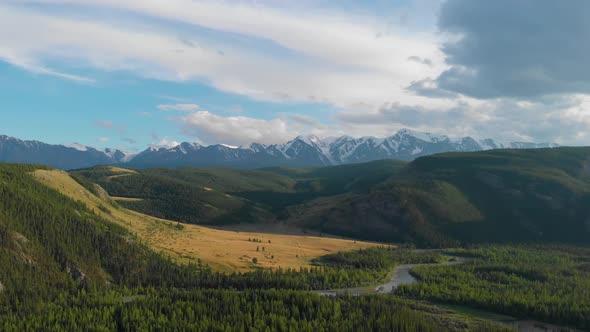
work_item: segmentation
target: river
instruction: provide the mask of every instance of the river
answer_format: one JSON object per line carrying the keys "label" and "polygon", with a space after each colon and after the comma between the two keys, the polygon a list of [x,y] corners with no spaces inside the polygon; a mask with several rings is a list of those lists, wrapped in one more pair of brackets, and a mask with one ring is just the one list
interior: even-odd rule
{"label": "river", "polygon": [[[391,293],[397,288],[402,285],[408,285],[415,284],[419,282],[410,272],[413,268],[420,266],[447,265],[455,265],[465,263],[468,259],[460,257],[454,257],[454,260],[438,264],[408,264],[396,266],[393,271],[391,278],[387,283],[374,287],[367,287],[340,289],[317,291],[320,296],[335,296],[339,294],[348,294],[354,296],[377,294],[387,294]],[[582,332],[584,331],[566,327],[554,325],[532,320],[519,320],[513,317],[503,316],[502,319],[491,319],[488,317],[496,315],[486,311],[476,310],[466,307],[456,306],[451,309],[449,305],[449,309],[463,314],[468,315],[482,319],[489,320],[509,326],[521,332]],[[461,308],[468,309],[469,313],[464,312]]]}

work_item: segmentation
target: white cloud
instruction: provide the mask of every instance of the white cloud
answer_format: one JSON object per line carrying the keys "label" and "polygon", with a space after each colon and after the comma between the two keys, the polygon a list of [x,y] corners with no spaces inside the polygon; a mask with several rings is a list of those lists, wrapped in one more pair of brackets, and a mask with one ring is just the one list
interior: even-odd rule
{"label": "white cloud", "polygon": [[199,105],[193,104],[161,104],[157,106],[158,109],[164,111],[177,111],[190,112],[198,110],[200,108]]}
{"label": "white cloud", "polygon": [[288,129],[288,125],[286,121],[278,118],[269,120],[257,119],[249,117],[239,116],[235,116],[225,117],[213,114],[207,111],[199,111],[189,115],[181,117],[177,119],[183,126],[184,133],[190,136],[197,137],[202,141],[209,144],[214,143],[223,143],[236,146],[248,144],[254,142],[269,144],[286,141],[291,139],[297,135],[297,133]]}
{"label": "white cloud", "polygon": [[[331,123],[327,124],[307,115],[286,113],[272,119],[260,119],[243,116],[221,116],[203,110],[184,116],[174,118],[180,125],[186,135],[196,138],[206,144],[223,143],[237,146],[257,142],[266,144],[283,143],[299,135],[313,134],[322,137],[332,137],[346,135],[357,137],[367,136],[386,137],[394,134],[402,128],[407,128],[455,137],[493,138],[502,141],[525,141],[548,142],[566,145],[584,145],[590,137],[590,96],[579,95],[574,98],[558,98],[553,100],[535,101],[493,100],[483,101],[467,98],[457,101],[449,107],[426,107],[419,105],[406,105],[398,103],[386,103],[376,110],[363,112],[353,111],[343,111],[336,114]],[[570,128],[565,132],[562,128]]]}
{"label": "white cloud", "polygon": [[97,140],[102,143],[105,143],[111,140],[107,137],[102,137]]}
{"label": "white cloud", "polygon": [[402,128],[407,128],[458,137],[469,136],[477,138],[492,138],[503,141],[551,142],[566,145],[587,145],[590,129],[590,96],[578,95],[573,97],[563,97],[526,102],[509,99],[500,99],[483,101],[469,98],[465,98],[457,102],[451,107],[426,107],[419,105],[407,105],[396,103],[388,103],[376,110],[368,112],[345,111],[337,114],[337,128],[352,136],[369,135],[381,137],[390,135]]}
{"label": "white cloud", "polygon": [[166,137],[165,136],[162,140],[154,144],[149,145],[153,148],[158,148],[156,149],[163,148],[172,148],[177,146],[181,144],[180,143],[174,140],[170,140]]}
{"label": "white cloud", "polygon": [[[337,135],[341,134],[387,136],[404,127],[458,136],[470,135],[556,141],[560,143],[583,144],[590,129],[589,96],[580,95],[566,103],[557,105],[544,100],[528,101],[493,99],[484,101],[438,90],[436,78],[448,69],[443,52],[439,49],[441,37],[434,32],[412,32],[375,18],[335,12],[309,10],[305,12],[280,9],[280,1],[270,1],[274,7],[262,5],[258,1],[160,0],[5,0],[0,5],[0,22],[11,29],[0,29],[0,59],[33,72],[61,77],[85,83],[93,83],[92,79],[70,73],[72,68],[87,66],[108,71],[126,70],[143,77],[179,81],[199,80],[223,91],[245,95],[255,99],[282,102],[300,101],[329,104],[344,109],[331,125],[321,124],[311,118],[276,114],[274,119],[260,119],[244,116],[223,117],[194,107],[186,100],[171,98],[169,104],[161,104],[159,109],[193,112],[179,119],[186,133],[209,143],[245,144],[254,141],[273,143],[287,140],[299,134]],[[24,5],[28,3],[59,4],[61,9],[74,5],[66,11],[43,11]],[[134,20],[117,21],[113,16],[92,14],[110,11],[133,13]],[[49,63],[68,63],[64,70],[51,69]],[[208,29],[207,36],[201,34],[202,26]]]}
{"label": "white cloud", "polygon": [[95,83],[95,80],[87,77],[66,73],[54,70],[46,67],[35,62],[37,61],[27,59],[25,55],[21,54],[14,54],[12,50],[8,49],[4,49],[0,45],[0,61],[8,62],[15,66],[33,73],[52,76],[85,84]]}
{"label": "white cloud", "polygon": [[[118,10],[124,10],[224,32],[235,33],[283,47],[293,52],[294,56],[285,56],[222,40],[209,41],[192,32],[188,32],[190,39],[178,38],[185,32],[155,24],[119,22],[97,18],[81,20],[71,16],[42,13],[23,6],[0,5],[0,21],[12,28],[0,30],[0,57],[12,54],[14,58],[34,59],[41,64],[45,58],[62,59],[107,70],[130,70],[147,77],[172,80],[205,79],[216,88],[265,100],[322,102],[343,107],[361,103],[376,106],[394,98],[404,102],[429,102],[426,98],[408,93],[405,89],[410,83],[428,76],[435,77],[446,68],[434,34],[420,34],[382,33],[383,27],[370,18],[352,16],[336,13],[320,13],[301,15],[284,10],[257,5],[222,1],[200,1],[178,0],[163,1],[97,0],[47,0],[43,1],[19,1],[18,3],[72,4],[105,7]],[[430,60],[432,67],[408,60],[411,56]]]}

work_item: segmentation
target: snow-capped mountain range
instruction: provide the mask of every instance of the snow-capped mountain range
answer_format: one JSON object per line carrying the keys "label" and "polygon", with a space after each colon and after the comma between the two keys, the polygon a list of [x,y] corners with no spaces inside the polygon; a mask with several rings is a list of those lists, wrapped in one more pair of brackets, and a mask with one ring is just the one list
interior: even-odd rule
{"label": "snow-capped mountain range", "polygon": [[418,157],[438,153],[455,151],[460,152],[477,151],[504,148],[544,148],[557,147],[558,144],[517,142],[501,143],[491,139],[477,140],[471,137],[455,138],[403,129],[393,135],[385,138],[366,137],[356,138],[348,136],[322,139],[316,136],[300,136],[286,143],[267,145],[253,143],[247,146],[236,147],[220,144],[206,146],[196,143],[182,143],[174,147],[151,147],[136,155],[127,154],[119,150],[111,149],[100,150],[76,144],[68,145],[51,145],[35,141],[24,141],[6,136],[0,136],[0,162],[29,163],[46,164],[57,168],[68,169],[88,167],[103,164],[124,164],[129,167],[144,168],[148,167],[215,166],[245,168],[280,166],[302,167],[307,166],[323,166],[365,162],[382,159],[412,160]]}
{"label": "snow-capped mountain range", "polygon": [[128,155],[119,150],[113,149],[108,149],[100,150],[78,144],[64,145],[52,145],[37,141],[26,141],[4,135],[0,135],[0,162],[17,163],[48,165],[60,169],[69,169],[82,168],[106,164],[117,164],[128,160]]}

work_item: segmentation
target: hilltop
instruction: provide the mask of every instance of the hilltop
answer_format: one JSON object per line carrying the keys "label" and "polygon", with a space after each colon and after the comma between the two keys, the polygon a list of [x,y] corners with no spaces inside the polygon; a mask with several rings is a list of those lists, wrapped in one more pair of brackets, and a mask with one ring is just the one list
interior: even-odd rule
{"label": "hilltop", "polygon": [[358,237],[380,240],[408,241],[437,246],[489,242],[561,242],[588,243],[590,232],[590,148],[558,148],[554,149],[519,150],[503,150],[467,153],[448,153],[419,158],[407,165],[391,182],[372,187],[369,191],[321,199],[293,208],[289,222],[344,235],[354,234]]}

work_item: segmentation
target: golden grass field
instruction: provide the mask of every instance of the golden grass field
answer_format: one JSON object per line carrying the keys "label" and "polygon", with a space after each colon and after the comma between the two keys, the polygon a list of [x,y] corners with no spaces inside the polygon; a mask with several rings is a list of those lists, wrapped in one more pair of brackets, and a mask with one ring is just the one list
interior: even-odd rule
{"label": "golden grass field", "polygon": [[[243,232],[213,229],[196,225],[184,224],[149,216],[116,206],[96,196],[76,182],[65,172],[57,170],[36,170],[33,175],[42,183],[76,200],[84,203],[102,217],[127,228],[153,249],[168,255],[180,263],[196,262],[199,258],[216,271],[245,271],[260,267],[267,268],[290,268],[309,267],[314,258],[336,252],[377,246],[379,244],[350,240],[310,236],[267,234],[252,232]],[[258,263],[253,265],[252,259],[257,257]],[[261,243],[250,241],[248,239],[259,239]],[[122,172],[133,172],[125,169],[117,169]]]}
{"label": "golden grass field", "polygon": [[108,166],[108,170],[109,169],[114,172],[121,173],[137,174],[137,171],[129,169],[118,167],[112,166]]}

